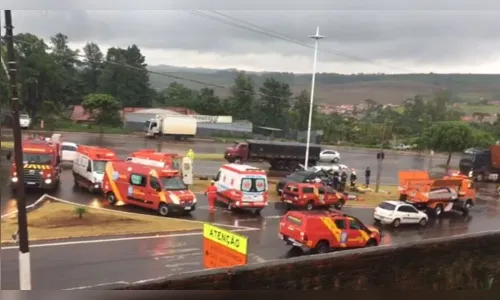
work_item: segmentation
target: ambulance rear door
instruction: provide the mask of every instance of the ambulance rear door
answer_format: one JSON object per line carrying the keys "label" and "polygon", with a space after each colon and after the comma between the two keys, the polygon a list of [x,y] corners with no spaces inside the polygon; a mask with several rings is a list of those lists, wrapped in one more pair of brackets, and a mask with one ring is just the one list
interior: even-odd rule
{"label": "ambulance rear door", "polygon": [[184,184],[188,185],[192,185],[193,183],[193,177],[192,160],[188,157],[183,157],[182,160],[181,168],[180,172],[182,175],[183,180]]}

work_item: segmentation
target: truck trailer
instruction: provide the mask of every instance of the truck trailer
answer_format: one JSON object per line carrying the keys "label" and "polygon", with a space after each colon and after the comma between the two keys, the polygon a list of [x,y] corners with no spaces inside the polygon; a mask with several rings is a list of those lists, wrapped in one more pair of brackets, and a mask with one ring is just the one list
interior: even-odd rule
{"label": "truck trailer", "polygon": [[197,125],[197,120],[189,116],[158,115],[155,116],[155,117],[145,122],[144,128],[146,137],[154,138],[159,137],[172,137],[176,140],[184,140],[190,137],[194,137],[196,135]]}
{"label": "truck trailer", "polygon": [[464,153],[459,163],[459,167],[460,173],[468,176],[479,182],[484,181],[491,181],[495,182],[500,180],[500,145],[491,145],[489,149],[475,149]]}
{"label": "truck trailer", "polygon": [[[270,170],[285,171],[294,171],[301,168],[300,165],[304,163],[306,150],[306,144],[294,142],[262,141],[264,140],[248,140],[244,142],[237,143],[232,147],[227,148],[225,152],[225,159],[231,163],[241,163],[245,161],[266,161],[271,165]],[[321,149],[320,145],[309,145],[309,165],[314,166],[319,161]]]}

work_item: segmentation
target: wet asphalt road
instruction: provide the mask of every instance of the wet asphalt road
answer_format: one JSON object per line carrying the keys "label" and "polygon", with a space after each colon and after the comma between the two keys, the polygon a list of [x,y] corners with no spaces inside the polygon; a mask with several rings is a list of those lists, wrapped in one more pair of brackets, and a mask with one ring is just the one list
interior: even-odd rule
{"label": "wet asphalt road", "polygon": [[[128,283],[202,269],[202,261],[201,236],[199,232],[189,232],[142,239],[116,240],[103,241],[92,243],[87,240],[76,244],[60,244],[32,247],[33,289],[65,289],[81,287],[108,288],[114,285]],[[256,263],[299,255],[289,251],[290,247],[285,245],[277,238],[279,218],[285,211],[279,203],[273,203],[258,216],[247,214],[234,214],[220,208],[213,216],[209,216],[205,197],[199,194],[197,210],[192,214],[191,219],[236,227],[245,235],[249,237],[249,263]],[[452,213],[439,220],[431,221],[425,229],[410,227],[396,230],[386,229],[383,244],[396,244],[438,237],[492,230],[500,228],[500,199],[494,195],[492,185],[480,186],[481,195],[477,205],[467,217]],[[115,138],[102,144],[97,138],[91,139],[75,136],[66,136],[66,140],[82,143],[107,146],[116,150],[120,155],[125,156],[136,149],[158,147],[158,143],[131,137]],[[412,157],[407,155],[396,156],[388,155],[384,163],[383,184],[395,183],[397,170],[412,168],[425,168],[428,163],[427,158]],[[1,250],[2,289],[18,289],[18,250],[10,248]],[[71,170],[64,170],[61,189],[52,195],[63,199],[88,205],[101,197],[79,190],[73,190]],[[199,153],[217,152],[225,147],[218,144],[185,144],[161,143],[161,151],[183,153],[190,147]],[[358,150],[341,154],[343,163],[356,168],[362,168],[372,160],[371,166],[374,171],[377,164],[372,154]],[[15,208],[5,181],[2,181],[1,198],[2,214]],[[356,216],[369,225],[372,221],[372,209],[346,207],[345,211]],[[195,161],[195,172],[202,173],[205,169],[208,174],[213,174],[221,163]],[[32,190],[27,196],[28,204],[32,203],[43,194]],[[125,206],[117,209],[141,213],[155,213]],[[2,179],[7,177],[8,169],[2,163]]]}
{"label": "wet asphalt road", "polygon": [[[231,143],[224,144],[220,143],[203,141],[179,142],[153,140],[138,136],[112,135],[100,136],[95,134],[69,133],[64,135],[64,140],[81,144],[92,145],[110,148],[115,150],[120,157],[125,158],[131,153],[140,149],[154,149],[166,153],[186,154],[190,147],[195,152],[194,173],[198,175],[211,176],[216,174],[218,169],[223,162],[219,161],[196,160],[196,153],[216,153],[223,154],[226,148],[232,145]],[[445,164],[446,158],[442,156],[437,156],[433,158],[413,155],[391,151],[387,151],[385,158],[382,165],[381,178],[381,184],[397,184],[397,174],[398,170],[416,169],[427,169],[431,166],[436,166]],[[341,157],[341,163],[357,170],[359,179],[364,181],[364,171],[366,167],[370,167],[372,171],[371,181],[375,182],[377,163],[375,149],[368,149],[350,148],[339,150]],[[260,168],[268,169],[269,165],[266,163],[249,163]],[[457,166],[459,157],[452,157],[451,166]],[[326,145],[323,149],[335,149]],[[4,140],[9,139],[6,136]]]}
{"label": "wet asphalt road", "polygon": [[[75,244],[58,243],[44,246],[32,246],[33,289],[108,288],[118,285],[167,276],[178,273],[194,271],[202,269],[202,238],[199,232],[194,231],[187,233],[174,233],[161,236],[141,239],[115,240],[102,241],[94,243],[89,242],[90,238]],[[280,217],[285,211],[280,203],[272,203],[258,216],[247,213],[231,213],[219,207],[214,215],[209,216],[206,198],[202,195],[198,195],[198,207],[189,219],[215,223],[221,226],[231,226],[230,230],[237,230],[249,237],[249,263],[262,263],[272,260],[307,254],[293,252],[277,237]],[[447,214],[443,219],[430,221],[426,228],[407,227],[396,230],[384,226],[383,244],[396,244],[427,239],[496,229],[500,228],[500,199],[493,197],[492,187],[483,187],[482,199],[467,217],[454,213]],[[18,250],[13,247],[1,249],[2,289],[18,289]],[[100,197],[86,192],[73,190],[71,172],[65,170],[61,189],[52,196],[88,205]],[[372,209],[347,207],[343,211],[357,217],[368,224],[372,224]],[[115,209],[148,214],[155,214],[151,211],[126,206]],[[29,192],[29,201],[34,201],[41,193]],[[15,203],[7,201],[4,206],[3,214]]]}

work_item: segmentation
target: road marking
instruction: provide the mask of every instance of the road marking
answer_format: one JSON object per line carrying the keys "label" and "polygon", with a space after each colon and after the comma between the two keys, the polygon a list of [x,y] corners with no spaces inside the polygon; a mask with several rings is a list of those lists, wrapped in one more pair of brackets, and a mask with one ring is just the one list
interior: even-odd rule
{"label": "road marking", "polygon": [[269,260],[267,260],[262,257],[255,254],[250,253],[249,255],[250,257],[255,259],[256,263],[264,263],[268,261]]}
{"label": "road marking", "polygon": [[[131,241],[153,239],[158,239],[172,237],[177,237],[198,236],[203,234],[201,231],[199,232],[183,233],[162,235],[146,236],[129,237],[117,238],[99,239],[93,240],[87,240],[73,241],[52,243],[38,244],[30,245],[30,248],[55,247],[75,245],[86,244],[104,243],[111,242]],[[233,232],[240,232],[262,230],[259,228],[243,228],[239,229],[231,230]],[[20,246],[8,246],[6,247],[2,247],[1,250],[18,250]]]}

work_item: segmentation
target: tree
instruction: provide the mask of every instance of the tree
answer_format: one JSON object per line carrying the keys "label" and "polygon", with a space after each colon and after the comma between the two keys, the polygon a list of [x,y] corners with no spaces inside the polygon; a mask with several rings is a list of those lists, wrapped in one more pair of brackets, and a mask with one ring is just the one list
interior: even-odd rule
{"label": "tree", "polygon": [[[302,90],[298,96],[292,108],[292,116],[296,116],[295,129],[302,131],[307,130],[309,113],[310,105],[310,97],[308,91]],[[318,111],[317,105],[313,105],[312,120],[315,122]]]}
{"label": "tree", "polygon": [[119,112],[120,108],[120,104],[116,101],[112,95],[106,94],[89,94],[83,99],[82,105],[86,112],[90,115],[92,120],[100,127],[101,131],[103,126],[114,126],[120,124],[120,116]]}
{"label": "tree", "polygon": [[94,43],[87,43],[83,49],[85,56],[85,58],[83,62],[84,68],[82,71],[82,77],[85,84],[85,93],[96,93],[97,91],[100,75],[101,77],[102,71],[103,54],[98,45]]}
{"label": "tree", "polygon": [[259,102],[255,104],[255,119],[260,125],[277,128],[281,128],[286,127],[288,120],[288,112],[290,108],[290,98],[292,93],[288,84],[280,82],[272,78],[265,79],[263,86],[260,89],[260,95]]}
{"label": "tree", "polygon": [[194,108],[194,110],[201,114],[210,115],[219,115],[226,114],[220,98],[216,96],[214,90],[207,88],[202,88],[198,94],[197,92],[196,100],[197,108]]}
{"label": "tree", "polygon": [[419,143],[423,149],[438,151],[447,153],[448,155],[446,166],[449,167],[450,162],[453,152],[461,152],[465,149],[473,146],[476,141],[471,127],[465,123],[459,122],[440,122],[434,124],[425,130],[420,138]]}
{"label": "tree", "polygon": [[248,76],[245,72],[239,72],[234,80],[234,84],[231,90],[232,95],[225,104],[230,106],[230,110],[232,114],[234,119],[239,120],[248,120],[252,121],[254,119],[252,114],[254,106],[254,101],[255,99],[253,82]]}

